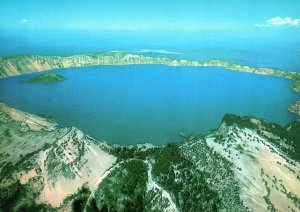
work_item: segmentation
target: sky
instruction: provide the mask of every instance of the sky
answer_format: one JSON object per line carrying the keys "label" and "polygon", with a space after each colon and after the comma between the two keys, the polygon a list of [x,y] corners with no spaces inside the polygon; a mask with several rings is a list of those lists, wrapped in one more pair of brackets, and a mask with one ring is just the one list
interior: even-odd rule
{"label": "sky", "polygon": [[45,30],[70,29],[109,30],[239,30],[255,28],[262,28],[270,30],[299,30],[300,26],[300,0],[193,0],[86,0],[0,0],[0,29],[4,30],[17,29],[41,29]]}

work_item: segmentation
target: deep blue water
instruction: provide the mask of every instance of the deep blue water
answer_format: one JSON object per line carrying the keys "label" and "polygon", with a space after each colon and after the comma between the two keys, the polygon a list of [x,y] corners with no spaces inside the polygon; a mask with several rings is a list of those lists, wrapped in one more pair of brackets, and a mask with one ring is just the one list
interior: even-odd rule
{"label": "deep blue water", "polygon": [[178,132],[195,133],[204,133],[219,126],[223,116],[227,113],[242,115],[249,115],[259,118],[263,118],[284,125],[291,121],[296,120],[297,116],[287,111],[288,105],[299,99],[299,95],[288,88],[289,80],[269,76],[265,76],[229,71],[215,67],[170,67],[159,65],[132,65],[128,66],[104,66],[59,70],[52,71],[68,78],[64,82],[49,84],[29,84],[24,81],[38,74],[26,75],[0,79],[0,101],[22,110],[36,114],[46,114],[56,119],[60,126],[75,126],[93,137],[113,143],[131,144],[149,142],[159,144],[179,140]]}

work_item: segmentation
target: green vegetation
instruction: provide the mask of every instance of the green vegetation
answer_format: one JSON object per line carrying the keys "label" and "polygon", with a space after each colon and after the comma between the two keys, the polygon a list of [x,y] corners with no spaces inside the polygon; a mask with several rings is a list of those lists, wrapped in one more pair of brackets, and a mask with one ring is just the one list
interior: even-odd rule
{"label": "green vegetation", "polygon": [[[300,101],[296,101],[295,103],[289,105],[288,109],[289,111],[297,114],[300,115]],[[299,82],[300,84],[300,81]],[[300,89],[299,90],[300,92]]]}
{"label": "green vegetation", "polygon": [[268,185],[267,181],[263,179],[263,181],[265,185],[265,187],[267,191],[267,195],[263,197],[268,206],[269,207],[267,207],[269,211],[275,212],[276,211],[273,204],[272,203],[270,199],[271,190],[268,186]]}
{"label": "green vegetation", "polygon": [[[53,211],[63,209],[78,211],[161,211],[175,207],[180,211],[248,211],[240,195],[247,195],[244,185],[238,181],[236,174],[242,173],[239,163],[240,156],[247,156],[259,164],[261,158],[255,156],[255,151],[262,151],[263,147],[251,148],[252,152],[248,151],[252,141],[256,141],[271,148],[279,159],[273,162],[284,166],[288,173],[293,175],[299,180],[300,171],[290,166],[300,159],[300,122],[296,121],[289,124],[285,127],[249,117],[242,117],[227,114],[224,118],[220,128],[210,133],[204,137],[199,135],[182,136],[183,141],[179,143],[170,143],[166,145],[157,147],[149,145],[123,146],[106,144],[99,141],[99,145],[105,152],[115,155],[118,159],[106,173],[104,178],[95,190],[91,191],[85,184],[74,194],[68,196],[59,208],[53,208],[46,204],[39,204],[40,196],[45,182],[55,184],[59,178],[73,179],[76,175],[71,166],[76,166],[79,171],[82,165],[79,160],[88,150],[88,142],[81,142],[77,133],[66,136],[63,144],[54,141],[64,135],[63,130],[59,133],[53,131],[49,132],[18,132],[20,122],[0,122],[0,147],[4,149],[8,146],[14,150],[9,154],[5,151],[0,152],[1,165],[0,174],[0,211]],[[260,173],[266,192],[265,196],[261,196],[269,210],[274,210],[276,204],[271,197],[274,192],[280,191],[290,199],[295,207],[300,207],[298,192],[292,193],[280,176],[275,176],[269,171],[261,168]],[[37,148],[33,148],[25,153],[22,141],[27,142],[32,138],[41,143],[43,138],[52,138],[54,142],[47,142]],[[228,160],[216,149],[209,147],[212,142],[229,154],[234,151],[234,160]],[[30,170],[34,170],[37,176],[33,175],[29,181],[22,185],[19,180]],[[62,159],[71,153],[78,157],[70,163]],[[44,168],[40,167],[40,157],[46,150],[47,156],[42,164]],[[279,157],[286,160],[290,164],[281,164]],[[5,114],[0,112],[0,120],[6,120]],[[75,146],[65,151],[67,144]],[[10,146],[14,142],[20,142],[20,145]],[[15,139],[20,135],[20,140]],[[244,142],[240,143],[241,138]],[[243,130],[245,128],[252,130]]]}
{"label": "green vegetation", "polygon": [[1,188],[0,197],[0,211],[22,211],[26,212],[35,211],[52,211],[52,209],[49,205],[45,204],[40,204],[35,201],[39,194],[42,184],[40,183],[42,183],[41,179],[37,177],[38,178],[32,178],[26,185],[22,185],[19,181],[12,180],[8,186],[5,186],[5,188]]}
{"label": "green vegetation", "polygon": [[55,119],[53,117],[43,114],[38,114],[38,116],[39,116],[46,119],[48,122],[56,123]]}
{"label": "green vegetation", "polygon": [[42,74],[35,77],[27,81],[29,83],[53,83],[65,80],[66,78],[60,75],[58,75],[54,73],[44,73],[46,74]]}
{"label": "green vegetation", "polygon": [[[52,173],[52,177],[50,181],[51,181],[53,185],[54,185],[57,179],[61,175],[68,179],[73,179],[75,178],[75,174],[74,173],[71,169],[71,165],[64,162],[64,161],[57,158],[57,155],[62,155],[64,154],[63,150],[64,152],[63,148],[59,148],[55,149],[56,148],[51,148],[48,153],[45,165],[46,168],[49,173]],[[56,145],[57,147],[57,144],[54,144],[54,146]]]}
{"label": "green vegetation", "polygon": [[255,129],[258,127],[248,119],[250,119],[250,117],[242,117],[230,114],[225,114],[224,119],[223,117],[222,123],[224,123],[228,126],[237,126],[237,125],[242,128]]}
{"label": "green vegetation", "polygon": [[78,189],[77,193],[70,195],[69,196],[65,198],[63,205],[63,206],[70,202],[72,202],[71,204],[71,208],[73,212],[80,212],[84,211],[84,209],[88,200],[88,199],[91,194],[91,192],[86,184],[82,184],[84,185],[79,189]]}
{"label": "green vegetation", "polygon": [[[154,155],[155,164],[154,163],[152,172],[156,181],[164,188],[172,194],[175,198],[177,207],[182,211],[216,211],[219,207],[220,200],[217,191],[214,190],[207,184],[206,179],[208,173],[201,171],[197,170],[197,167],[193,163],[186,159],[182,157],[179,153],[179,144],[172,143],[167,145]],[[191,183],[193,186],[189,186]]]}
{"label": "green vegetation", "polygon": [[88,204],[87,209],[91,210],[96,208],[101,211],[144,211],[145,203],[144,197],[146,194],[147,171],[147,167],[144,161],[132,159],[134,160],[127,161],[121,164],[110,173],[99,186],[95,193],[95,199],[91,199]]}
{"label": "green vegetation", "polygon": [[[297,121],[290,123],[287,127],[283,127],[277,124],[272,124],[265,121],[262,121],[263,125],[263,130],[258,130],[257,133],[264,137],[266,137],[268,141],[272,143],[290,158],[294,160],[299,161],[300,159],[300,123],[299,121]],[[276,136],[272,137],[269,137],[265,135],[264,131],[271,133]]]}
{"label": "green vegetation", "polygon": [[[195,136],[189,136],[184,139],[186,140],[179,146],[179,152],[182,157],[192,162],[194,167],[193,169],[194,171],[193,175],[199,175],[199,171],[203,172],[199,177],[204,177],[207,184],[202,186],[208,187],[211,191],[211,192],[215,192],[216,195],[213,200],[214,203],[217,203],[218,210],[229,211],[247,211],[239,195],[240,191],[240,188],[234,176],[232,164],[224,158],[212,150],[201,137]],[[200,194],[202,193],[200,189]]]}
{"label": "green vegetation", "polygon": [[[254,130],[260,136],[264,137],[278,148],[293,160],[300,160],[300,121],[295,121],[289,124],[285,127],[280,126],[280,125],[268,122],[264,120],[260,120],[258,125],[251,121],[252,117],[243,117],[235,115],[227,114],[223,119],[222,123],[224,123],[228,126],[238,126],[241,128],[246,128]],[[269,137],[269,133],[275,136]],[[264,132],[268,132],[267,134]]]}
{"label": "green vegetation", "polygon": [[8,138],[9,138],[13,135],[11,135],[9,129],[6,129],[4,132],[4,136]]}
{"label": "green vegetation", "polygon": [[[90,199],[88,207],[111,211],[125,208],[124,199],[128,200],[128,196],[126,189],[118,189],[131,181],[123,178],[130,176],[133,162],[140,164],[141,168],[135,170],[141,172],[136,175],[146,175],[149,168],[145,165],[149,163],[152,165],[152,177],[155,183],[168,193],[180,211],[215,211],[222,208],[232,211],[244,211],[246,210],[239,196],[239,188],[235,182],[231,164],[223,158],[214,154],[208,146],[203,142],[199,142],[202,138],[198,136],[193,136],[189,137],[184,137],[183,143],[170,143],[165,146],[145,149],[142,150],[137,147],[115,146],[111,149],[111,153],[118,157],[118,163],[120,166],[112,171],[99,186],[94,198]],[[158,190],[149,190],[145,196],[145,192],[146,180],[141,183],[134,184],[130,186],[136,189],[137,185],[143,191],[139,201],[145,211],[154,210],[161,210],[168,205],[161,196],[163,194]],[[198,143],[202,145],[195,147],[189,146]],[[116,205],[121,205],[121,208],[112,208]],[[133,175],[131,179],[136,179]],[[135,194],[135,190],[130,192]],[[127,169],[124,164],[128,165]],[[129,197],[130,200],[135,198]]]}
{"label": "green vegetation", "polygon": [[149,148],[145,150],[141,150],[136,146],[129,147],[125,146],[116,146],[110,150],[110,153],[114,155],[118,158],[117,161],[118,162],[125,160],[132,159],[134,158],[137,159],[145,160],[148,156],[152,155],[160,149],[159,147],[155,147]]}
{"label": "green vegetation", "polygon": [[288,194],[287,192],[287,197],[293,201],[296,207],[300,210],[300,198],[299,198],[294,194],[290,192]]}
{"label": "green vegetation", "polygon": [[165,204],[158,199],[153,203],[153,199],[156,193],[146,193],[146,184],[148,180],[147,173],[149,167],[147,166],[148,160],[153,161],[152,175],[154,180],[173,197],[178,208],[182,211],[209,210],[216,210],[219,206],[220,200],[217,191],[212,190],[206,182],[207,173],[196,169],[198,168],[190,161],[180,155],[179,144],[171,143],[163,147],[157,148],[150,148],[141,152],[137,147],[129,147],[117,146],[111,150],[115,155],[119,156],[118,164],[121,164],[111,172],[99,186],[95,194],[95,198],[91,198],[87,208],[96,208],[101,211],[112,211],[116,210],[127,211],[147,211],[151,210],[151,204],[161,205]]}

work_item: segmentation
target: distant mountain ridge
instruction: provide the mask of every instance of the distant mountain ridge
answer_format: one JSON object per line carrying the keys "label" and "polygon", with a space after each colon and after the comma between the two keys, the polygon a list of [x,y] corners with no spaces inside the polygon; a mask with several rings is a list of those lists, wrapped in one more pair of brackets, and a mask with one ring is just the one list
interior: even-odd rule
{"label": "distant mountain ridge", "polygon": [[28,55],[19,55],[0,58],[0,78],[11,76],[56,69],[78,67],[84,67],[100,65],[119,65],[142,64],[160,64],[172,66],[219,66],[229,70],[233,70],[238,71],[282,77],[294,80],[300,80],[300,73],[296,72],[287,72],[269,68],[256,68],[237,64],[233,62],[220,60],[200,61],[196,61],[181,59],[172,59],[165,57],[156,57],[133,53],[118,51],[114,51],[110,52],[104,52],[96,54],[92,54],[68,56],[50,56]]}
{"label": "distant mountain ridge", "polygon": [[284,127],[259,119],[226,114],[219,128],[204,136],[191,135],[183,137],[182,143],[172,143],[162,146],[155,146],[148,144],[131,146],[111,145],[104,142],[95,140],[74,127],[58,128],[54,120],[48,118],[25,113],[0,103],[0,190],[0,211],[21,211],[29,208],[35,211],[92,211],[106,210],[113,211],[209,211],[213,210],[228,211],[264,211],[271,210],[288,211],[300,211],[300,121],[293,122]]}

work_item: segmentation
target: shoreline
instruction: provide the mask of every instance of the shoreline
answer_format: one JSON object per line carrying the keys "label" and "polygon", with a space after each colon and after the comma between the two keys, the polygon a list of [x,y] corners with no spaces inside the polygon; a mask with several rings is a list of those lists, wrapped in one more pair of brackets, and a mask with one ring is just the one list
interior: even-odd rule
{"label": "shoreline", "polygon": [[[105,52],[97,54],[92,54],[68,56],[48,56],[26,55],[11,56],[0,58],[0,79],[3,78],[14,76],[58,69],[95,66],[104,65],[152,65],[183,66],[206,67],[221,67],[227,70],[272,76],[285,78],[293,81],[289,86],[289,88],[300,94],[300,72],[294,72],[282,71],[277,69],[267,68],[256,68],[239,64],[232,62],[220,60],[201,61],[191,60],[175,60],[165,57],[153,57],[140,54],[132,54],[132,53],[113,51],[115,52]],[[298,102],[294,103],[291,103],[287,110],[298,115],[300,114],[300,107],[293,107],[293,110],[289,109]]]}

